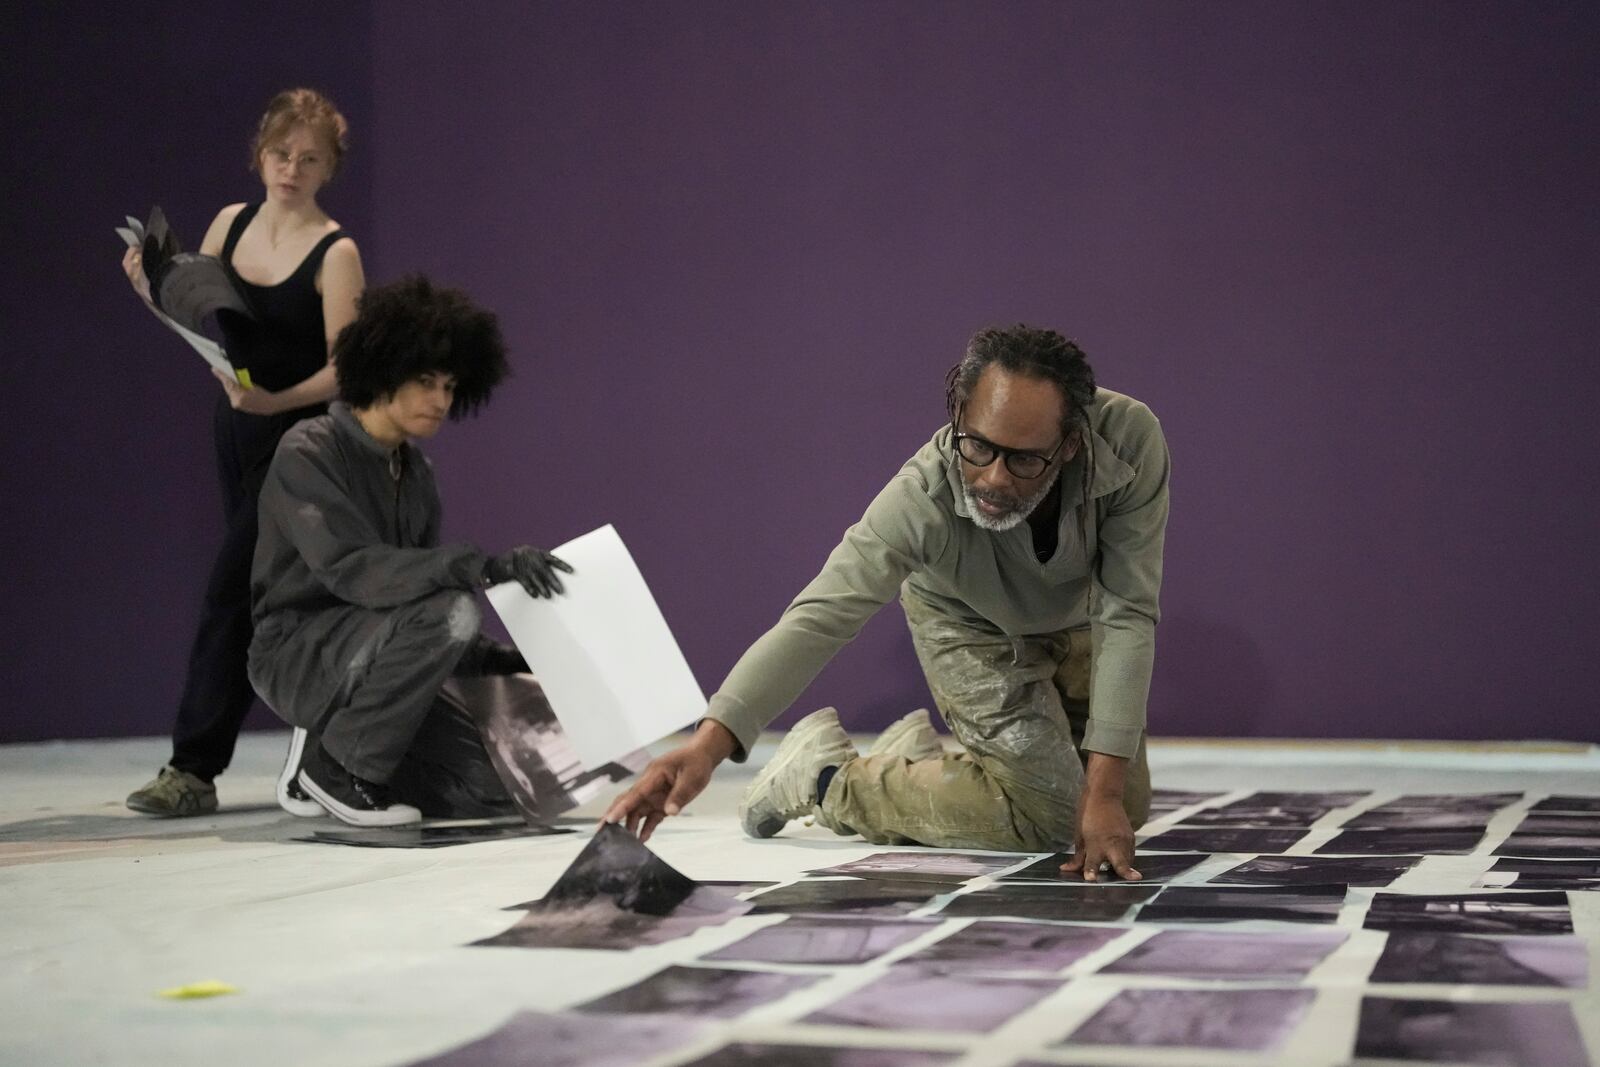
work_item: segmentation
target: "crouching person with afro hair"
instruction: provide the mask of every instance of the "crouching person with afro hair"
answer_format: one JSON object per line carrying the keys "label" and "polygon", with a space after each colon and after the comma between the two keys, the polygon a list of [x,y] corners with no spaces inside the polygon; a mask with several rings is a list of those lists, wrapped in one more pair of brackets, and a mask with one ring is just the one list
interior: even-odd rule
{"label": "crouching person with afro hair", "polygon": [[264,701],[296,729],[278,789],[279,804],[300,816],[327,813],[356,826],[390,826],[416,822],[424,815],[451,817],[515,813],[515,807],[495,774],[472,722],[439,694],[453,674],[512,673],[528,669],[520,654],[480,635],[476,590],[516,579],[534,596],[559,595],[566,563],[528,545],[493,557],[468,544],[440,545],[441,506],[431,466],[416,444],[437,434],[444,422],[477,412],[507,373],[504,344],[496,318],[459,292],[411,277],[365,293],[356,319],[339,335],[333,350],[341,395],[327,415],[301,422],[282,438],[260,496],[260,530],[250,583],[255,634],[249,650],[249,678]]}

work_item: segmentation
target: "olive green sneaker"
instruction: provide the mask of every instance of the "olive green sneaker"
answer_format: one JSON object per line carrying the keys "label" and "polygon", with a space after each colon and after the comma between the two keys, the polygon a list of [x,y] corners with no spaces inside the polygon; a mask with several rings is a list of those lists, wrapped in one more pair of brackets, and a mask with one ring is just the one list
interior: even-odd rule
{"label": "olive green sneaker", "polygon": [[156,778],[128,796],[126,800],[127,807],[138,812],[159,816],[178,817],[208,814],[217,811],[218,803],[215,785],[169,765],[162,767]]}
{"label": "olive green sneaker", "polygon": [[913,762],[942,758],[945,753],[941,739],[932,725],[929,711],[925,708],[919,708],[890,725],[879,736],[869,754],[873,756],[891,755],[903,757]]}

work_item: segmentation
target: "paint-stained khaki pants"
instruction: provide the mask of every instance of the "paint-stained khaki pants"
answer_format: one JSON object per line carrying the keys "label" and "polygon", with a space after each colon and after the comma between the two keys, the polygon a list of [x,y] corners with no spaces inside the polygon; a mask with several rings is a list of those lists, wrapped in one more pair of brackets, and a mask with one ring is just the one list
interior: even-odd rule
{"label": "paint-stained khaki pants", "polygon": [[[1081,745],[1087,721],[1091,653],[1088,629],[1016,638],[949,618],[911,594],[901,595],[917,654],[942,716],[964,752],[915,763],[902,757],[866,755],[841,766],[820,807],[820,822],[842,833],[857,832],[871,842],[1011,851],[1069,850],[1074,844],[1078,801],[1085,775]],[[1150,779],[1143,741],[1127,766],[1124,806],[1135,829],[1149,815]]]}

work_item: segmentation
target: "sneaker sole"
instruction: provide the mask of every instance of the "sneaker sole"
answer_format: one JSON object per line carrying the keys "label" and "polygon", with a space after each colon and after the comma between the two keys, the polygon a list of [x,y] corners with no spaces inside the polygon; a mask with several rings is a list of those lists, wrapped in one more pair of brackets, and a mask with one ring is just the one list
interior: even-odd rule
{"label": "sneaker sole", "polygon": [[165,818],[179,818],[200,816],[214,813],[218,810],[215,803],[208,807],[201,805],[192,810],[176,811],[156,806],[137,803],[131,799],[125,800],[125,806],[130,810],[142,814]]}
{"label": "sneaker sole", "polygon": [[740,803],[739,815],[742,827],[748,836],[765,839],[776,836],[791,820],[774,813],[758,819],[751,810],[749,799],[763,792],[768,782],[795,762],[810,755],[808,743],[795,743],[787,754],[781,751],[762,769],[746,792],[745,799]]}
{"label": "sneaker sole", "polygon": [[289,792],[290,786],[297,780],[308,735],[306,729],[295,727],[292,732],[290,745],[283,769],[277,780],[276,797],[280,807],[292,815],[304,818],[321,817],[327,814],[327,810],[317,801],[296,799]]}
{"label": "sneaker sole", "polygon": [[372,811],[353,809],[340,802],[319,786],[302,769],[297,778],[300,786],[318,802],[330,815],[350,825],[361,827],[388,827],[414,824],[421,821],[421,813],[415,808],[397,804],[380,811]]}

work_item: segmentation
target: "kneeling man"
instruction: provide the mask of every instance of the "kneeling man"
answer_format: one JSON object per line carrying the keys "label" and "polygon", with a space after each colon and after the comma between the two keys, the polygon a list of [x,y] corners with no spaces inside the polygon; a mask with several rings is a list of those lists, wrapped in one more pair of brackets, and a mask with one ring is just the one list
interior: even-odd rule
{"label": "kneeling man", "polygon": [[690,742],[655,760],[605,816],[645,836],[700,792],[722,759],[743,760],[762,729],[791,704],[833,656],[886,602],[899,595],[929,687],[962,752],[945,754],[925,718],[901,720],[868,756],[859,756],[831,708],[797,722],[746,795],[740,814],[748,834],[771,837],[789,820],[814,811],[821,824],[880,843],[1020,851],[1075,850],[1071,865],[1092,880],[1104,871],[1135,878],[1133,832],[1148,814],[1150,787],[1144,740],[1168,502],[1168,453],[1158,421],[1145,404],[1099,388],[1082,350],[1055,331],[1019,327],[979,331],[947,378],[947,423],[901,470],[845,535],[817,577],[734,666]]}
{"label": "kneeling man", "polygon": [[[571,569],[553,555],[525,546],[492,558],[470,545],[440,545],[441,507],[431,466],[414,442],[434,437],[445,420],[476,412],[507,372],[498,320],[460,293],[415,277],[366,291],[356,320],[341,333],[334,348],[341,398],[325,416],[303,422],[283,436],[260,496],[260,530],[251,577],[255,634],[249,652],[249,678],[265,702],[297,729],[279,789],[280,804],[298,815],[330,814],[353,825],[399,825],[430,815],[484,814],[470,809],[473,800],[513,811],[470,723],[452,724],[439,692],[452,673],[509,673],[527,669],[521,655],[480,635],[476,590],[515,579],[536,597],[563,592],[557,572]],[[455,798],[437,784],[439,771],[463,780]]]}

